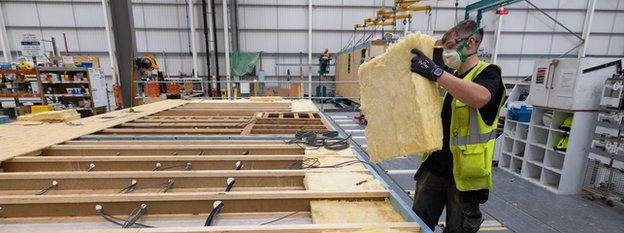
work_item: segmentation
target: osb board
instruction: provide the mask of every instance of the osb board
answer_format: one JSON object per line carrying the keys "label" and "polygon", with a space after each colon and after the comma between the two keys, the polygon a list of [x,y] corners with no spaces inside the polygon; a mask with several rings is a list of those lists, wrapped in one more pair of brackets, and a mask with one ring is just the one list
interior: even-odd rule
{"label": "osb board", "polygon": [[410,61],[413,56],[410,51],[414,48],[418,48],[428,56],[432,55],[435,38],[424,34],[417,33],[408,35],[389,47],[384,54],[364,63],[359,70],[361,88],[362,108],[368,122],[365,133],[368,144],[368,150],[372,162],[378,162],[399,156],[415,154],[440,149],[442,144],[442,129],[438,89],[436,83],[428,80],[410,71]]}
{"label": "osb board", "polygon": [[84,135],[89,134],[123,123],[133,120],[184,104],[189,102],[184,100],[166,100],[160,102],[134,107],[135,113],[129,113],[127,109],[120,110],[104,114],[76,120],[72,121],[72,125],[64,123],[59,123],[32,125],[10,124],[4,124],[0,125],[0,144],[2,148],[0,151],[0,161],[4,161],[13,157],[34,152],[56,144],[71,140]]}
{"label": "osb board", "polygon": [[[291,103],[292,112],[319,112],[318,108],[314,104],[311,100],[307,99],[299,99],[287,100],[280,97],[252,97],[249,99],[241,99],[229,100],[226,102],[237,103],[255,103],[259,102],[268,103]],[[191,103],[224,103],[224,101],[222,100],[198,99],[194,99]]]}
{"label": "osb board", "polygon": [[388,200],[382,201],[337,201],[323,200],[321,201],[311,201],[310,203],[312,219],[313,223],[317,224],[340,223],[375,223],[398,222],[406,221],[398,213],[394,211],[393,207]]}
{"label": "osb board", "polygon": [[355,172],[329,172],[317,173],[306,173],[304,179],[304,185],[306,190],[319,191],[336,191],[340,190],[347,191],[370,190],[385,190],[384,186],[370,174]]}

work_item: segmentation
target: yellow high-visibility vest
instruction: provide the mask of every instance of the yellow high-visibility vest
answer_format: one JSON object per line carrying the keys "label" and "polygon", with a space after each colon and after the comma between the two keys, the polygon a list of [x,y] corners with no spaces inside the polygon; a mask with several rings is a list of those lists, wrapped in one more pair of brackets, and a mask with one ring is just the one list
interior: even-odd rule
{"label": "yellow high-visibility vest", "polygon": [[[498,117],[494,121],[491,126],[485,124],[478,109],[472,108],[459,100],[454,98],[451,104],[451,114],[449,146],[453,156],[453,174],[457,189],[461,191],[467,191],[485,189],[491,189],[492,185],[492,161],[494,150]],[[471,81],[490,65],[488,62],[480,61],[463,79],[467,81]],[[500,110],[506,90],[503,86],[500,103],[498,107],[497,115]],[[424,154],[422,162],[428,158],[429,154]]]}

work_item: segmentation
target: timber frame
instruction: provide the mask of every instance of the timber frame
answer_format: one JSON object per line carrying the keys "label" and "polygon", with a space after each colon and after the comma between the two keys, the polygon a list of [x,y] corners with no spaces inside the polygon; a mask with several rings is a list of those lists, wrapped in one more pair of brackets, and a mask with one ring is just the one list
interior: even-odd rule
{"label": "timber frame", "polygon": [[[2,232],[25,231],[66,232],[243,232],[351,232],[370,226],[370,222],[325,224],[315,223],[311,216],[310,202],[320,200],[363,201],[389,201],[405,222],[383,222],[384,227],[409,232],[432,232],[411,211],[408,204],[391,190],[333,190],[329,191],[307,190],[304,181],[307,173],[330,172],[337,168],[307,169],[305,164],[310,148],[289,142],[297,131],[303,130],[321,133],[335,129],[315,107],[302,110],[287,101],[264,102],[197,100],[167,100],[74,121],[71,123],[39,124],[14,123],[0,126],[0,144],[7,147],[0,152],[0,228]],[[145,205],[147,210],[138,221],[151,223],[158,228],[122,229],[105,221],[96,211],[96,206],[103,208],[111,215],[124,219],[141,205]],[[221,214],[226,223],[203,228],[203,221],[213,209],[214,201],[222,201],[224,207]],[[367,164],[350,167],[349,172],[371,174],[383,183],[386,188],[391,186]],[[257,219],[273,219],[292,212],[293,221],[261,226]],[[345,160],[365,160],[356,150],[354,155],[335,155]],[[199,225],[173,224],[177,221]]]}

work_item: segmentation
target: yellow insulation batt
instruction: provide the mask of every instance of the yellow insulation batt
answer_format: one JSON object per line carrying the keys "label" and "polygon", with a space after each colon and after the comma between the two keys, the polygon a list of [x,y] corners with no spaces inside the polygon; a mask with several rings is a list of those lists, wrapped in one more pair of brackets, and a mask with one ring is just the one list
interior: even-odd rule
{"label": "yellow insulation batt", "polygon": [[306,173],[304,180],[304,185],[306,190],[319,191],[347,191],[370,190],[385,190],[384,186],[370,174],[354,172],[325,172],[321,173]]}
{"label": "yellow insulation batt", "polygon": [[405,221],[399,214],[395,212],[388,200],[382,201],[333,201],[323,200],[321,201],[311,201],[310,203],[312,220],[314,224],[352,223],[374,223],[397,222],[401,222]]}
{"label": "yellow insulation batt", "polygon": [[[395,229],[392,229],[388,227],[383,225],[378,225],[380,226],[371,226],[362,228],[358,230],[352,231],[325,231],[322,233],[414,233],[411,231],[407,231]],[[419,232],[421,231],[417,231],[415,232]]]}
{"label": "yellow insulation batt", "polygon": [[68,110],[56,111],[50,111],[42,112],[31,114],[20,116],[16,119],[19,121],[32,121],[55,122],[65,122],[73,120],[80,119],[80,114],[74,109],[66,109]]}
{"label": "yellow insulation batt", "polygon": [[405,37],[389,47],[384,54],[373,59],[361,65],[358,70],[362,109],[367,118],[368,124],[365,131],[371,162],[378,162],[395,157],[431,151],[440,149],[442,144],[442,126],[440,116],[440,99],[436,83],[430,81],[410,71],[411,59],[414,55],[410,52],[413,48],[417,48],[431,58],[435,41],[433,37],[416,32]]}

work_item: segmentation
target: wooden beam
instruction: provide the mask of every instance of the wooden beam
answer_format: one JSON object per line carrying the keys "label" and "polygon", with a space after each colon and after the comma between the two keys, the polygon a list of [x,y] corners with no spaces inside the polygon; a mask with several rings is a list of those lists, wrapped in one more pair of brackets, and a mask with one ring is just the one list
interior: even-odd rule
{"label": "wooden beam", "polygon": [[225,144],[248,145],[269,145],[276,146],[285,145],[285,141],[275,140],[208,140],[210,141],[204,140],[72,140],[64,143],[61,145],[164,145],[162,144],[171,145],[218,145]]}
{"label": "wooden beam", "polygon": [[[202,170],[234,170],[239,160],[243,165],[242,170],[258,170],[287,169],[285,168],[296,169],[301,168],[301,164],[304,157],[301,155],[247,155],[207,156],[189,156],[180,155],[176,156],[86,156],[82,157],[76,156],[22,156],[13,158],[2,163],[5,172],[32,172],[55,171],[87,171],[91,164],[95,165],[94,172],[107,171],[150,171],[154,169],[159,162],[162,167],[167,167],[190,163],[193,171]],[[184,167],[179,167],[171,170],[182,170]]]}
{"label": "wooden beam", "polygon": [[237,192],[150,193],[108,194],[79,194],[57,195],[22,195],[0,196],[0,205],[3,209],[2,217],[7,218],[32,217],[88,216],[96,216],[95,204],[102,205],[111,215],[127,215],[141,204],[147,204],[148,208],[146,214],[150,215],[173,214],[206,214],[210,212],[214,201],[223,201],[224,207],[222,211],[226,213],[278,212],[310,211],[310,201],[317,200],[343,200],[347,201],[364,200],[380,201],[389,197],[388,191],[243,191]]}
{"label": "wooden beam", "polygon": [[242,131],[242,129],[204,129],[186,128],[178,129],[172,128],[168,129],[158,128],[141,128],[137,129],[127,128],[108,128],[97,132],[94,134],[124,134],[122,135],[135,134],[147,135],[158,134],[174,134],[189,135],[187,134],[196,135],[212,135],[235,134],[240,134]]}
{"label": "wooden beam", "polygon": [[163,144],[161,145],[126,145],[122,146],[110,145],[58,145],[50,146],[41,153],[45,156],[98,156],[145,155],[160,156],[164,155],[168,156],[175,155],[266,155],[287,154],[291,155],[298,154],[304,154],[304,149],[296,145],[282,145],[278,146],[274,145],[169,145]]}
{"label": "wooden beam", "polygon": [[[293,135],[298,132],[300,129],[253,129],[250,134],[259,135],[282,135],[286,134]],[[328,131],[327,129],[309,129],[307,130],[312,131],[318,133],[322,133]]]}
{"label": "wooden beam", "polygon": [[[252,232],[259,233],[293,233],[291,232],[303,233],[344,232],[342,233],[355,232],[364,228],[371,227],[378,227],[380,224],[370,223],[350,223],[348,224],[290,224],[268,225],[225,226],[195,227],[169,227],[147,228],[106,229],[90,229],[68,230],[57,231],[53,230],[45,230],[49,233],[56,233],[65,232],[72,233],[77,232],[84,233],[225,233],[248,233]],[[417,223],[409,222],[389,222],[383,224],[384,227],[403,232],[411,232],[416,233],[420,232],[420,228]],[[28,231],[15,231],[7,229],[7,233],[23,233]]]}
{"label": "wooden beam", "polygon": [[116,127],[129,128],[240,128],[245,126],[248,122],[242,121],[243,122],[229,123],[202,123],[198,122],[194,123],[167,122],[153,123],[142,123],[136,122],[124,123]]}
{"label": "wooden beam", "polygon": [[270,171],[161,171],[157,172],[147,171],[86,172],[26,172],[0,173],[0,195],[23,195],[34,194],[47,187],[54,181],[58,181],[58,186],[50,191],[45,195],[76,194],[116,194],[128,186],[133,180],[137,181],[136,192],[146,192],[157,193],[166,186],[170,178],[173,182],[170,192],[204,192],[208,191],[219,192],[224,191],[227,186],[226,180],[233,177],[235,181],[232,191],[275,190],[305,190],[303,183],[305,172],[301,170],[272,170]]}

